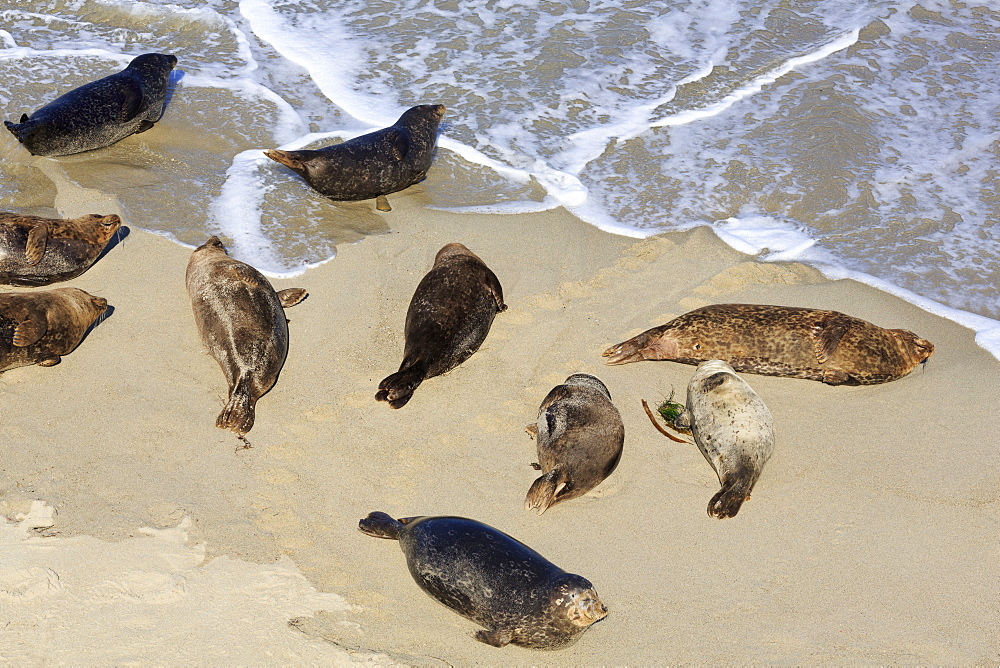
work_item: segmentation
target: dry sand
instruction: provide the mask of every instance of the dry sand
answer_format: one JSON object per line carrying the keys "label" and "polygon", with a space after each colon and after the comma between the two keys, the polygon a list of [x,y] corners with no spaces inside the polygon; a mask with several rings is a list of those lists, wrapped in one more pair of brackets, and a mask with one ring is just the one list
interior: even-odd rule
{"label": "dry sand", "polygon": [[[998,662],[1000,454],[996,408],[1000,362],[975,345],[972,332],[856,282],[828,280],[804,265],[759,263],[726,247],[705,229],[638,240],[605,235],[561,210],[522,216],[455,215],[427,210],[418,192],[394,198],[386,220],[393,232],[341,247],[337,259],[274,287],[306,287],[310,298],[290,310],[291,350],[277,386],[259,402],[249,450],[213,424],[227,394],[223,376],[198,339],[183,281],[189,249],[136,229],[72,285],[108,298],[115,310],[56,368],[26,367],[0,374],[0,514],[0,661],[15,664],[329,664],[348,660],[437,664],[896,663],[962,664]],[[846,387],[744,374],[776,417],[777,449],[738,517],[718,522],[705,514],[719,481],[694,445],[671,443],[652,428],[639,403],[685,389],[694,367],[662,361],[606,368],[599,353],[607,347],[696,306],[720,302],[757,302],[837,309],[888,327],[909,328],[936,344],[930,363],[904,379],[881,386]],[[398,516],[453,513],[490,523],[593,582],[611,613],[570,648],[552,653],[484,646],[470,637],[476,626],[425,596],[410,578],[398,545],[358,533],[357,520],[376,509]],[[398,412],[372,399],[379,381],[400,364],[404,314],[412,292],[442,244],[464,242],[497,273],[510,308],[498,316],[482,349],[452,373],[425,382]],[[547,391],[575,371],[595,374],[606,383],[626,422],[626,449],[619,469],[594,492],[537,516],[522,509],[525,492],[536,475],[534,443],[524,431]],[[89,202],[62,201],[60,214],[88,213]]]}

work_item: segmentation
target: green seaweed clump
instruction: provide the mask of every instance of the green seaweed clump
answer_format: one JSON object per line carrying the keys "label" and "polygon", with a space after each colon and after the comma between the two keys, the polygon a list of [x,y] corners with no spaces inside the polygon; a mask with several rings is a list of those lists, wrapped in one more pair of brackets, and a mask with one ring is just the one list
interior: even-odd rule
{"label": "green seaweed clump", "polygon": [[672,400],[675,393],[673,387],[669,396],[658,406],[657,410],[669,426],[674,426],[675,419],[685,410],[685,405]]}

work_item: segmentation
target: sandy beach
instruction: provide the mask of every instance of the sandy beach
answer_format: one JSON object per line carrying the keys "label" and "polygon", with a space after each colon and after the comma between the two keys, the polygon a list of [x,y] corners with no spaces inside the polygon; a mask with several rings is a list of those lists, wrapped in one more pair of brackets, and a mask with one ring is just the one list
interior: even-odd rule
{"label": "sandy beach", "polygon": [[[973,342],[973,332],[857,282],[828,280],[802,264],[760,263],[727,247],[705,228],[638,240],[608,235],[559,210],[529,215],[458,215],[430,210],[420,186],[392,200],[387,233],[339,247],[337,258],[294,279],[273,281],[275,288],[305,287],[310,297],[289,311],[291,348],[277,387],[259,401],[249,448],[213,425],[227,393],[223,375],[200,343],[183,282],[189,249],[135,227],[88,272],[68,284],[107,298],[115,310],[59,366],[18,368],[0,375],[2,457],[0,461],[0,662],[21,665],[82,664],[222,665],[371,662],[429,665],[817,664],[994,664],[1000,661],[997,618],[1000,473],[996,409],[1000,363]],[[886,327],[909,329],[935,343],[935,356],[909,376],[886,385],[853,387],[743,374],[774,414],[778,445],[750,499],[734,519],[715,521],[704,510],[719,481],[695,446],[670,442],[652,428],[639,402],[684,392],[694,367],[662,361],[605,367],[601,350],[695,307],[722,302],[754,302],[837,309]],[[470,636],[478,627],[426,596],[411,579],[397,544],[361,535],[357,521],[375,509],[397,516],[451,514],[479,519],[523,541],[564,569],[590,578],[611,613],[570,648],[553,653],[485,646]],[[450,374],[424,382],[407,406],[397,411],[372,399],[379,381],[399,366],[406,304],[439,248],[451,240],[465,243],[495,271],[508,303],[479,352]],[[523,497],[534,478],[535,444],[524,431],[547,391],[576,371],[603,379],[626,423],[625,451],[618,470],[594,491],[538,516],[523,509]],[[57,202],[62,216],[90,213],[93,202]]]}

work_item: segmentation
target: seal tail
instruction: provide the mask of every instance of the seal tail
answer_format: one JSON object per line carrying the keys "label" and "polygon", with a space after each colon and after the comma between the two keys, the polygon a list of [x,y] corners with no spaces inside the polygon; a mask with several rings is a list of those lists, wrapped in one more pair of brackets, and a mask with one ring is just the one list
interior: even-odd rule
{"label": "seal tail", "polygon": [[413,393],[425,377],[425,365],[421,363],[416,363],[393,374],[383,379],[375,396],[376,401],[387,401],[392,408],[397,409],[405,405],[410,399]]}
{"label": "seal tail", "polygon": [[253,385],[250,376],[245,375],[240,377],[237,383],[231,390],[228,403],[217,418],[216,427],[223,429],[227,429],[241,436],[250,431],[253,426],[255,418],[255,405],[256,401],[251,390]]}
{"label": "seal tail", "polygon": [[400,532],[404,526],[404,523],[395,519],[383,512],[371,512],[367,517],[359,521],[359,530],[364,534],[375,537],[389,539],[398,540]]}
{"label": "seal tail", "polygon": [[755,481],[747,471],[746,475],[736,475],[726,478],[722,483],[722,487],[719,492],[714,495],[710,501],[707,509],[709,516],[721,519],[735,517],[743,504],[749,497]]}
{"label": "seal tail", "polygon": [[537,510],[539,515],[559,500],[558,495],[566,486],[566,481],[561,470],[556,468],[536,479],[529,489],[525,502],[525,510]]}

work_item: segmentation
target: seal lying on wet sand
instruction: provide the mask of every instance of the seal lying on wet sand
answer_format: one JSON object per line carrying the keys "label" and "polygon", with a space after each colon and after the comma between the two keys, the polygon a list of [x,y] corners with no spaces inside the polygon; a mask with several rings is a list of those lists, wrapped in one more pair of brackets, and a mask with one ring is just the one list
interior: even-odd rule
{"label": "seal lying on wet sand", "polygon": [[85,272],[96,260],[120,226],[120,218],[116,215],[103,216],[92,214],[73,219],[54,219],[0,212],[0,284],[40,286],[71,279]]}
{"label": "seal lying on wet sand", "polygon": [[286,289],[276,293],[269,282],[258,270],[229,256],[219,238],[214,236],[193,252],[187,267],[186,282],[196,323],[205,345],[221,367],[229,384],[229,401],[217,418],[216,427],[228,429],[241,436],[249,432],[254,423],[256,401],[275,384],[287,355],[289,336],[284,310],[300,302],[306,295],[306,290],[299,288]]}
{"label": "seal lying on wet sand", "polygon": [[76,348],[94,323],[107,309],[107,300],[75,288],[59,288],[49,291],[13,292],[0,293],[0,372],[17,367],[30,365],[51,366],[58,364],[63,356],[68,354]]}
{"label": "seal lying on wet sand", "polygon": [[583,577],[565,572],[519,541],[483,523],[459,517],[414,517],[395,520],[383,512],[373,512],[359,522],[359,529],[368,535],[398,540],[412,577],[425,592],[451,609],[485,627],[473,634],[477,640],[500,648],[511,643],[529,648],[551,650],[570,646],[591,624],[607,616],[607,608],[601,603],[591,583]]}
{"label": "seal lying on wet sand", "polygon": [[675,427],[690,429],[698,447],[718,475],[722,487],[708,503],[708,514],[719,519],[734,517],[750,494],[765,464],[772,454],[775,440],[772,416],[765,404],[749,385],[735,373],[730,365],[720,360],[710,360],[700,364],[688,385],[686,409],[675,419]]}
{"label": "seal lying on wet sand", "polygon": [[536,436],[539,463],[534,465],[544,473],[531,485],[525,501],[526,509],[536,509],[540,515],[553,504],[581,496],[595,487],[615,470],[621,457],[624,440],[624,425],[605,385],[596,377],[586,374],[574,374],[550,391],[540,406],[537,422],[528,426],[527,430]]}
{"label": "seal lying on wet sand", "polygon": [[904,377],[933,354],[933,344],[907,330],[882,328],[863,320],[834,311],[794,307],[747,304],[719,304],[696,309],[606,350],[607,364],[621,364],[643,360],[669,360],[689,364],[698,364],[710,359],[724,359],[737,371],[815,380],[830,384],[864,385],[881,383]]}
{"label": "seal lying on wet sand", "polygon": [[424,179],[433,159],[438,126],[446,108],[441,105],[419,105],[407,110],[392,126],[351,139],[342,143],[315,150],[284,151],[276,149],[265,151],[266,156],[290,168],[304,178],[309,185],[322,194],[334,200],[350,201],[377,198],[376,207],[383,212],[391,210],[385,195],[402,190]]}
{"label": "seal lying on wet sand", "polygon": [[148,130],[162,117],[170,72],[178,62],[174,55],[149,53],[135,57],[123,71],[73,89],[29,115],[23,113],[19,123],[3,122],[9,131],[35,156],[58,156],[72,154],[108,146],[128,136]]}
{"label": "seal lying on wet sand", "polygon": [[404,332],[405,339],[404,358],[398,371],[382,380],[375,398],[379,401],[386,401],[394,408],[402,408],[423,380],[446,373],[466,360],[481,346],[487,335],[496,314],[505,310],[502,288],[496,276],[481,259],[462,244],[451,242],[438,251],[432,268],[419,283],[408,307]]}

